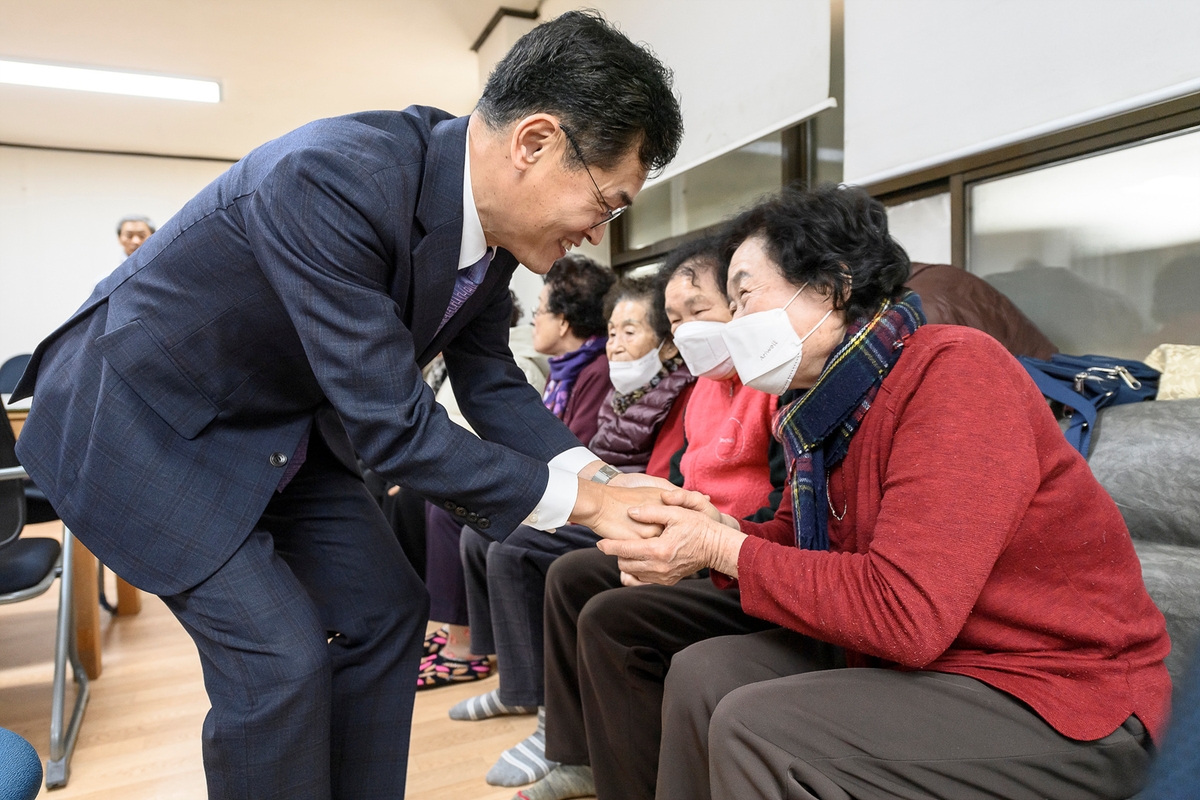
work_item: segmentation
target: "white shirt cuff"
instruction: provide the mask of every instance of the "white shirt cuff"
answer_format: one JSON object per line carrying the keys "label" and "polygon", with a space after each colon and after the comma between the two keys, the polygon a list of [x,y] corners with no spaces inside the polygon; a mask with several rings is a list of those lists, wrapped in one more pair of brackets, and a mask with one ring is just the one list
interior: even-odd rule
{"label": "white shirt cuff", "polygon": [[579,446],[563,452],[550,460],[549,466],[565,470],[577,474],[587,465],[600,459],[585,447]]}
{"label": "white shirt cuff", "polygon": [[574,508],[578,493],[578,472],[598,458],[583,446],[560,453],[549,462],[549,476],[545,492],[537,505],[524,520],[525,524],[542,531],[550,531],[567,523],[571,512]]}

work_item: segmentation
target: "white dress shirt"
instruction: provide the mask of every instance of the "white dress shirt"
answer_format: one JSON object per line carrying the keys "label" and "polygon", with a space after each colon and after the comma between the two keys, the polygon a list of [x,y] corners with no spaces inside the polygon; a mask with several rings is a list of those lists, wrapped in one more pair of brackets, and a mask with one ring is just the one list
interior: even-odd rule
{"label": "white dress shirt", "polygon": [[[562,452],[548,463],[549,478],[541,499],[523,522],[539,530],[550,531],[566,523],[577,499],[579,471],[598,458],[585,447],[581,446]],[[475,203],[471,184],[470,161],[470,136],[468,132],[464,167],[463,190],[463,219],[458,270],[468,269],[480,260],[488,249],[485,236]]]}

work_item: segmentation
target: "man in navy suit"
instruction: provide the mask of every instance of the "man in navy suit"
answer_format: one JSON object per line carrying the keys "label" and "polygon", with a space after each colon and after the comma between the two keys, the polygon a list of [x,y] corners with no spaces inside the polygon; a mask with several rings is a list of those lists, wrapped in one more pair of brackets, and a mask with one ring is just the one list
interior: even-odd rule
{"label": "man in navy suit", "polygon": [[[474,114],[460,119],[431,108],[364,113],[312,123],[256,149],[192,200],[96,289],[81,309],[39,347],[15,395],[35,397],[19,446],[19,457],[67,524],[102,561],[137,586],[161,596],[198,645],[212,707],[202,733],[210,798],[370,798],[403,796],[413,696],[428,598],[360,477],[355,454],[380,474],[429,498],[486,535],[501,539],[522,522],[548,530],[572,520],[614,537],[653,534],[624,513],[630,505],[657,500],[657,490],[626,483],[587,451],[542,405],[508,351],[509,278],[519,262],[540,273],[582,240],[597,242],[608,223],[676,152],[683,128],[668,69],[594,14],[568,13],[526,35],[497,67]],[[462,411],[483,441],[451,423],[421,379],[420,367],[443,351]]]}

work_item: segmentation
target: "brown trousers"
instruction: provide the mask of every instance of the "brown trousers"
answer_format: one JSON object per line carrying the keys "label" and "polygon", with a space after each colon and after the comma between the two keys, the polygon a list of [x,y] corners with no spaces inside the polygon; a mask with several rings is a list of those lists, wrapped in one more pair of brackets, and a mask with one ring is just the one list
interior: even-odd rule
{"label": "brown trousers", "polygon": [[790,800],[981,799],[1125,800],[1138,792],[1150,755],[1149,736],[1134,716],[1112,734],[1092,743],[1064,738],[1022,702],[975,679],[945,673],[836,668],[829,646],[784,629],[743,635],[714,638],[692,646],[674,656],[666,684],[657,796],[659,800],[745,800],[770,797]]}
{"label": "brown trousers", "polygon": [[546,758],[568,764],[592,766],[599,800],[650,800],[654,797],[662,714],[663,685],[674,654],[694,643],[715,636],[762,630],[775,626],[742,613],[738,591],[720,591],[706,578],[687,579],[673,586],[621,587],[615,557],[606,556],[594,547],[562,555],[548,570],[545,598]]}

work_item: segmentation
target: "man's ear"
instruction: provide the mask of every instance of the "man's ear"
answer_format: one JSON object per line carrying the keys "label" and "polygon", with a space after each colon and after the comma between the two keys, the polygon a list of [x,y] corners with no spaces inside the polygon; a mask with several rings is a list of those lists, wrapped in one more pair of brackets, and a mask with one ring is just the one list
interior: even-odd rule
{"label": "man's ear", "polygon": [[539,113],[527,117],[517,122],[513,129],[510,146],[510,159],[513,166],[519,171],[525,171],[538,162],[557,152],[562,147],[561,140],[566,138],[561,134],[557,119],[549,114]]}

